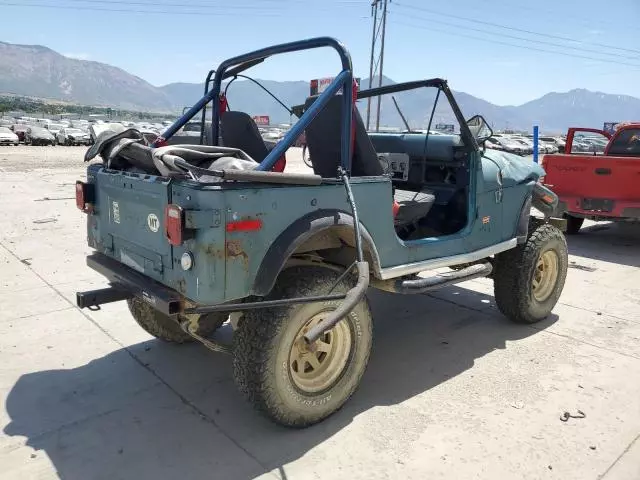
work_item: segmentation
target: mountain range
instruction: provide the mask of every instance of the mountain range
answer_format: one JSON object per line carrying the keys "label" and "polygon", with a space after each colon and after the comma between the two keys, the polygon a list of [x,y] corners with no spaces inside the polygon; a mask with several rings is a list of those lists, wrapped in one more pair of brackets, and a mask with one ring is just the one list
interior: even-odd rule
{"label": "mountain range", "polygon": [[[203,84],[185,83],[174,83],[158,87],[119,68],[99,62],[69,58],[43,46],[35,45],[20,45],[0,42],[0,94],[35,97],[80,104],[159,112],[179,112],[199,99],[203,92]],[[636,120],[640,117],[640,99],[624,95],[615,95],[581,89],[561,93],[553,92],[519,106],[499,106],[464,92],[453,92],[466,118],[481,113],[495,129],[530,129],[533,124],[539,124],[543,131],[563,132],[570,126],[585,126],[601,128],[604,122]],[[290,121],[290,114],[252,82],[239,79],[229,89],[229,102],[232,109],[246,111],[253,115],[269,115],[273,124]],[[428,123],[435,96],[433,89],[422,89],[395,94],[399,106],[412,128],[424,128]],[[287,105],[301,104],[309,93],[308,81],[283,81],[260,80],[261,84]],[[381,105],[381,125],[401,126],[402,122],[389,96],[384,96]],[[454,117],[441,95],[432,123],[451,123]],[[365,116],[366,101],[359,101],[359,107]],[[390,78],[383,77],[383,85],[394,83]],[[375,117],[375,105],[372,106],[372,124]],[[368,80],[364,78],[362,85],[368,86]]]}

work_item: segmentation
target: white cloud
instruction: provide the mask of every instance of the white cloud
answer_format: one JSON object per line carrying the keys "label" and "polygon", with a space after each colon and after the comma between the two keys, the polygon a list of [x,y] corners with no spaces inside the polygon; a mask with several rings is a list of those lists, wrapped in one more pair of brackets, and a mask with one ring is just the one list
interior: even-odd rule
{"label": "white cloud", "polygon": [[91,57],[91,55],[87,53],[63,53],[63,55],[69,58],[81,60],[89,60]]}
{"label": "white cloud", "polygon": [[603,33],[603,31],[595,29],[593,29],[588,31],[589,35],[599,35]]}

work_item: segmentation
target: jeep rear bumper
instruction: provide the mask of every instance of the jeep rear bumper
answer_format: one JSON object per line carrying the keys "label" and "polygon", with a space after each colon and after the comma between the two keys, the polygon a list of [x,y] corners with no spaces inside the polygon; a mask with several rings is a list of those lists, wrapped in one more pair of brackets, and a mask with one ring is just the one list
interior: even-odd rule
{"label": "jeep rear bumper", "polygon": [[111,286],[101,289],[76,293],[77,307],[82,308],[96,308],[103,304],[127,299],[135,297],[139,297],[150,304],[157,310],[167,315],[174,315],[183,311],[184,298],[175,291],[164,286],[152,280],[129,267],[100,253],[95,253],[87,257],[87,265],[108,279]]}

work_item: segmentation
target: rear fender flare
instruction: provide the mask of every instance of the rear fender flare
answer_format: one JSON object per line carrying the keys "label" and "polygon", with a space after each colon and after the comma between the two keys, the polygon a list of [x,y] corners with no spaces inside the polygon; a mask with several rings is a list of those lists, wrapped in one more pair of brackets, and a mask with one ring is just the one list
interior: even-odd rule
{"label": "rear fender flare", "polygon": [[[295,221],[284,230],[269,247],[257,271],[253,291],[255,295],[262,296],[267,295],[272,289],[278,276],[293,253],[305,242],[319,233],[332,228],[342,226],[353,228],[354,222],[353,217],[348,213],[337,210],[325,210],[321,209],[307,215]],[[363,245],[363,249],[370,253],[373,264],[372,272],[377,276],[380,270],[380,259],[372,237],[364,226],[360,224]]]}

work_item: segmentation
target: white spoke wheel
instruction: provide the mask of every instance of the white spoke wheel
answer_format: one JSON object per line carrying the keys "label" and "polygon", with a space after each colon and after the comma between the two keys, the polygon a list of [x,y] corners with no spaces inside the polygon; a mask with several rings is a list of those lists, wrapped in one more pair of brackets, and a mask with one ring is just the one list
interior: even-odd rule
{"label": "white spoke wheel", "polygon": [[535,323],[547,317],[555,306],[563,289],[568,269],[568,255],[566,241],[562,232],[552,225],[533,220],[529,227],[529,234],[525,243],[511,250],[496,255],[494,262],[494,291],[496,303],[500,311],[513,321],[520,323]]}
{"label": "white spoke wheel", "polygon": [[[274,421],[285,426],[302,427],[319,422],[339,409],[355,391],[366,368],[372,341],[372,326],[371,315],[367,301],[363,299],[352,311],[311,345],[305,343],[303,336],[339,305],[340,301],[333,301],[290,305],[285,307],[249,310],[243,316],[234,335],[234,357],[233,361],[234,379],[239,389],[256,408]],[[290,298],[325,295],[342,273],[326,266],[295,266],[282,271],[271,294],[265,299]],[[346,292],[356,281],[352,275],[339,282],[333,292]]]}
{"label": "white spoke wheel", "polygon": [[289,367],[291,376],[296,386],[305,393],[316,393],[325,390],[335,383],[336,379],[341,375],[349,359],[352,339],[351,330],[346,322],[341,322],[327,332],[311,346],[306,345],[303,336],[314,326],[324,319],[326,314],[321,313],[316,315],[300,329],[291,347],[289,359]]}
{"label": "white spoke wheel", "polygon": [[533,276],[532,285],[534,298],[539,302],[543,302],[548,299],[552,293],[557,282],[559,261],[557,253],[553,250],[547,250],[540,254]]}

